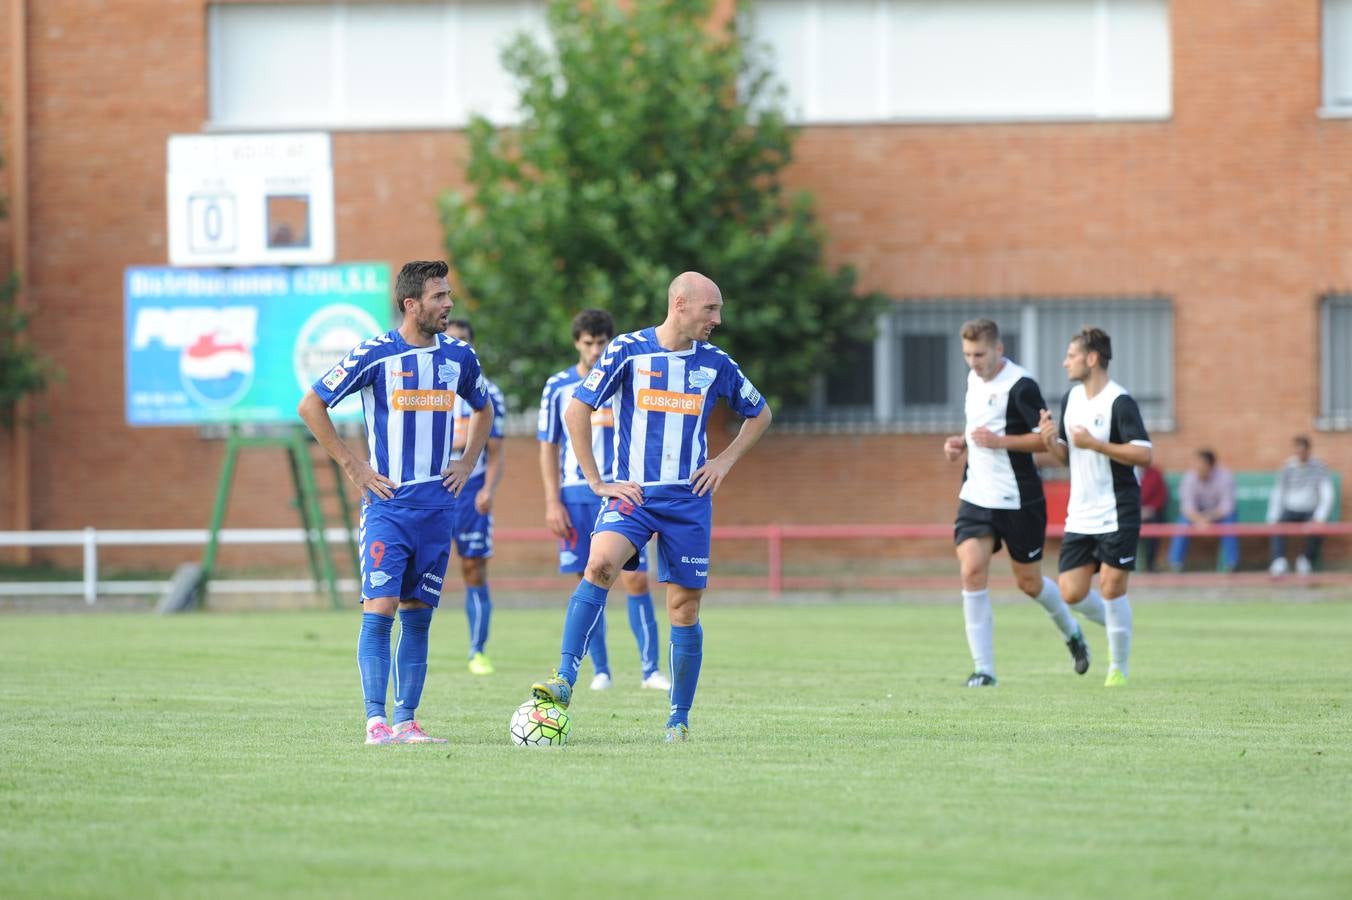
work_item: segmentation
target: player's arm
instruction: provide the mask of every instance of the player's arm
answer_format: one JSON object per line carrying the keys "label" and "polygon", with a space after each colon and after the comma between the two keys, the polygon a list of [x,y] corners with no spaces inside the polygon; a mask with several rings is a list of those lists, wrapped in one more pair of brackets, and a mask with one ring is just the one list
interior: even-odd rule
{"label": "player's arm", "polygon": [[484,450],[492,425],[495,412],[491,400],[486,400],[482,408],[473,412],[469,419],[465,450],[460,458],[451,462],[443,472],[443,486],[458,497],[475,466],[480,455]]}
{"label": "player's arm", "polygon": [[1131,466],[1149,466],[1152,459],[1152,448],[1148,445],[1133,443],[1114,443],[1096,439],[1084,426],[1075,426],[1071,438],[1076,447],[1100,453],[1121,464]]}
{"label": "player's arm", "polygon": [[767,403],[756,416],[745,419],[735,439],[716,457],[709,460],[691,475],[691,486],[694,493],[699,496],[716,491],[734,464],[757,443],[770,426],[772,421],[772,413]]}
{"label": "player's arm", "polygon": [[[637,505],[642,505],[642,487],[634,482],[605,482],[602,478],[599,467],[593,454],[589,452],[576,453],[579,465],[592,491],[599,496],[621,498]],[[574,448],[587,448],[591,446],[591,418],[594,408],[574,395],[569,401],[563,415],[564,424]]]}
{"label": "player's arm", "polygon": [[494,497],[505,471],[505,457],[502,438],[490,437],[487,442],[486,449],[487,455],[484,486],[479,492],[475,499],[476,510],[482,515],[486,515],[491,511]]}
{"label": "player's arm", "polygon": [[1041,434],[1037,432],[1015,435],[1000,435],[993,432],[983,426],[974,430],[972,434],[972,442],[978,446],[989,449],[1002,449],[1008,451],[1030,453],[1040,452],[1046,449],[1046,444]]}
{"label": "player's arm", "polygon": [[560,485],[559,450],[558,445],[544,440],[540,441],[539,463],[545,493],[546,525],[556,537],[566,538],[572,524],[560,496]]}
{"label": "player's arm", "polygon": [[397,485],[390,479],[374,470],[365,459],[356,455],[341,438],[334,427],[327,404],[310,388],[297,406],[297,413],[321,446],[339,465],[347,476],[363,494],[368,492],[382,499],[390,499]]}
{"label": "player's arm", "polygon": [[960,435],[954,435],[946,438],[943,449],[946,459],[951,462],[958,461],[966,451],[966,441],[964,436]]}

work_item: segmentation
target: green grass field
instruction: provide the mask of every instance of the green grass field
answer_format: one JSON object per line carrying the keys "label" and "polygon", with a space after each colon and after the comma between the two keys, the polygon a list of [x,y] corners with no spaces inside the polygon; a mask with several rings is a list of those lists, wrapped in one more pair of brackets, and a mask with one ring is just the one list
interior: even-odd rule
{"label": "green grass field", "polygon": [[578,692],[571,745],[561,750],[516,749],[506,739],[509,714],[555,660],[562,610],[498,609],[490,649],[500,672],[479,680],[463,671],[464,618],[452,604],[434,625],[432,670],[419,719],[450,745],[364,747],[355,658],[357,612],[211,613],[163,619],[141,614],[4,615],[0,631],[0,896],[251,897],[262,896],[647,897],[1348,897],[1352,886],[1352,603],[1137,603],[1132,685],[1123,692],[1101,687],[1107,651],[1102,630],[1088,625],[1095,668],[1079,679],[1045,617],[1032,603],[996,606],[999,688],[972,691],[960,687],[970,668],[957,605],[767,605],[721,608],[714,597],[705,607],[705,664],[687,746],[661,744],[665,697],[638,689],[632,641],[619,605],[609,631],[618,686],[608,693]]}

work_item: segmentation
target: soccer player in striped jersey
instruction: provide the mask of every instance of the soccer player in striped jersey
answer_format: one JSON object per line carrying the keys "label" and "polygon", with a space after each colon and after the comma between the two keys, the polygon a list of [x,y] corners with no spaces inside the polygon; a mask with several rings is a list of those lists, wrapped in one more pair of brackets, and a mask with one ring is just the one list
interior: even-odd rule
{"label": "soccer player in striped jersey", "polygon": [[[444,335],[452,305],[445,261],[414,261],[403,266],[396,280],[394,298],[403,322],[395,329],[362,342],[311,387],[299,403],[298,414],[359,490],[363,501],[360,527],[362,623],[357,654],[367,718],[366,744],[447,742],[427,735],[414,718],[426,677],[430,623],[439,599],[448,558],[454,504],[487,440],[493,416],[485,379],[472,347]],[[337,434],[328,410],[353,392],[361,394],[370,459],[359,458]],[[451,462],[454,402],[458,395],[472,408],[464,458]],[[393,674],[395,707],[392,729],[386,718],[386,698]],[[391,658],[391,633],[396,610],[401,621],[400,638]]]}
{"label": "soccer player in striped jersey", "polygon": [[989,319],[974,319],[963,324],[960,333],[964,358],[970,369],[966,394],[964,434],[946,438],[943,451],[950,462],[967,455],[954,534],[961,573],[964,618],[974,669],[967,687],[995,686],[992,608],[987,585],[992,557],[1005,543],[1018,588],[1044,608],[1072,655],[1076,672],[1083,675],[1090,666],[1089,652],[1080,629],[1063,601],[1056,583],[1042,575],[1041,564],[1046,528],[1046,502],[1032,453],[1043,449],[1043,440],[1038,434],[1041,410],[1046,406],[1039,388],[1029,372],[1006,358],[997,323]]}
{"label": "soccer player in striped jersey", "polygon": [[[574,393],[564,413],[564,424],[575,447],[590,443],[592,414],[614,396],[616,470],[614,480],[605,480],[592,454],[577,456],[589,486],[604,502],[595,524],[585,573],[570,599],[563,629],[560,663],[554,674],[531,687],[536,699],[568,706],[582,657],[605,605],[607,593],[622,570],[636,567],[639,548],[658,535],[658,580],[668,583],[670,707],[665,739],[682,743],[689,735],[688,719],[701,668],[703,639],[699,611],[710,564],[712,497],[735,463],[759,440],[772,422],[766,402],[734,360],[707,340],[721,321],[723,301],[718,285],[700,273],[684,272],[669,286],[667,317],[660,325],[616,337]],[[707,420],[719,397],[745,419],[736,437],[721,454],[707,459]]]}
{"label": "soccer player in striped jersey", "polygon": [[[1064,600],[1085,617],[1106,627],[1111,662],[1104,686],[1115,687],[1126,685],[1133,619],[1127,592],[1130,572],[1134,570],[1141,519],[1140,490],[1133,467],[1150,465],[1153,449],[1136,402],[1121,385],[1110,379],[1106,370],[1113,355],[1110,337],[1101,329],[1087,326],[1071,339],[1063,365],[1071,381],[1076,382],[1063,399],[1058,428],[1047,410],[1041,410],[1039,431],[1050,454],[1070,469],[1070,495],[1059,563],[1059,586]],[[1090,589],[1094,573],[1098,571],[1101,592]]]}
{"label": "soccer player in striped jersey", "polygon": [[[491,620],[492,606],[487,577],[487,561],[492,555],[493,500],[504,473],[504,457],[502,444],[506,405],[502,391],[490,380],[485,380],[493,409],[493,421],[485,450],[479,457],[455,505],[454,544],[461,563],[462,578],[465,586],[465,608],[469,631],[469,672],[478,675],[494,674],[494,667],[485,652]],[[472,408],[464,398],[457,397],[454,412],[455,422],[451,458],[456,461],[463,455]],[[473,327],[466,319],[452,319],[445,334],[473,346]]]}
{"label": "soccer player in striped jersey", "polygon": [[[579,362],[547,379],[542,396],[538,422],[541,473],[545,488],[546,523],[559,542],[559,572],[581,575],[590,553],[592,527],[600,512],[601,500],[592,490],[577,459],[578,450],[563,425],[563,413],[577,386],[588,376],[614,335],[614,322],[608,311],[588,308],[573,319],[571,331]],[[669,690],[671,685],[659,667],[658,634],[647,570],[646,546],[640,548],[637,570],[620,575],[628,597],[629,622],[639,649],[642,688]],[[614,396],[591,414],[590,442],[581,449],[595,458],[603,480],[614,480]],[[613,684],[608,662],[604,610],[586,648],[596,670],[590,686],[595,690],[607,689]]]}

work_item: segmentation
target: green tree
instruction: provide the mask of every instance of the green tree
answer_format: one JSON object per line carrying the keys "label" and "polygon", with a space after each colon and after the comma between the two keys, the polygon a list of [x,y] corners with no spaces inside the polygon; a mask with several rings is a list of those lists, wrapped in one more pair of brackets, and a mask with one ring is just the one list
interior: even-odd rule
{"label": "green tree", "polygon": [[533,404],[545,379],[572,356],[566,335],[571,316],[584,307],[608,308],[621,332],[647,326],[664,317],[666,285],[680,270],[700,270],[717,281],[727,302],[724,320],[712,339],[740,361],[764,393],[779,400],[802,399],[815,376],[849,364],[840,351],[871,337],[882,296],[857,293],[852,269],[828,270],[822,262],[823,235],[806,194],[788,195],[779,176],[791,159],[795,131],[784,120],[782,88],[773,80],[766,58],[736,22],[712,26],[710,0],[634,0],[623,8],[613,0],[553,0],[548,7],[549,46],[521,36],[503,56],[521,91],[521,123],[501,131],[480,117],[469,125],[468,191],[447,193],[441,200],[447,248],[485,350],[486,368],[517,404]]}
{"label": "green tree", "polygon": [[[17,308],[19,275],[13,272],[0,277],[0,427],[13,427],[16,408],[22,398],[45,388],[48,382],[48,368],[41,357],[22,336],[29,323],[30,316]],[[0,196],[0,221],[7,217],[7,205]],[[0,157],[0,171],[5,161]]]}

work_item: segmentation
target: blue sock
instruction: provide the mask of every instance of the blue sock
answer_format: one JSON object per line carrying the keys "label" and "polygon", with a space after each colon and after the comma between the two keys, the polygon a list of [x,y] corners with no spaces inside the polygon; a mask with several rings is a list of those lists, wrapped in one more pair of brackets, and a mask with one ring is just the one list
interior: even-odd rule
{"label": "blue sock", "polygon": [[669,650],[672,687],[671,692],[671,712],[667,725],[688,724],[689,711],[694,698],[702,661],[703,629],[697,622],[689,626],[671,625]]}
{"label": "blue sock", "polygon": [[608,650],[606,640],[606,620],[603,607],[587,646],[587,653],[591,657],[596,674],[610,674],[610,669],[608,663]]}
{"label": "blue sock", "polygon": [[357,655],[367,719],[386,716],[385,704],[390,668],[390,637],[394,618],[374,613],[363,613]]}
{"label": "blue sock", "polygon": [[466,586],[465,607],[469,628],[469,657],[484,651],[489,633],[489,628],[492,612],[492,604],[487,583],[478,587]]}
{"label": "blue sock", "polygon": [[570,598],[566,615],[561,648],[561,660],[558,668],[559,674],[571,684],[576,682],[581,660],[587,650],[588,642],[604,609],[608,591],[584,579],[579,584]]}
{"label": "blue sock", "polygon": [[629,624],[637,642],[644,679],[653,674],[659,668],[658,651],[658,632],[652,598],[648,592],[641,595],[629,595],[628,600]]}
{"label": "blue sock", "polygon": [[394,685],[395,709],[393,725],[414,719],[425,681],[427,668],[429,630],[434,611],[431,607],[400,610],[399,615],[401,627],[399,639],[394,651]]}

